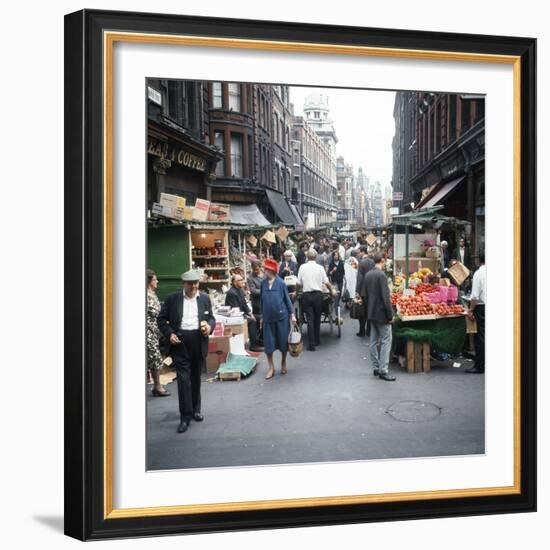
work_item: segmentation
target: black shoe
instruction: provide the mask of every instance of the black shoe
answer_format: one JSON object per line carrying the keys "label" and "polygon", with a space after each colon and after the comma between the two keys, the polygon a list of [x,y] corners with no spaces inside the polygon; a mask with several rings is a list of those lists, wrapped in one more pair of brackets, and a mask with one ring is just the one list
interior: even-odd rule
{"label": "black shoe", "polygon": [[465,373],[484,373],[484,369],[480,369],[474,366],[464,370]]}
{"label": "black shoe", "polygon": [[374,370],[373,368],[373,376],[379,376],[380,372],[379,369],[375,368]]}
{"label": "black shoe", "polygon": [[382,372],[384,373],[379,373],[379,378],[386,381],[395,381],[396,379],[396,378],[388,373],[386,373]]}
{"label": "black shoe", "polygon": [[363,332],[360,332],[356,333],[356,336],[360,337],[364,337],[365,335],[365,333]]}
{"label": "black shoe", "polygon": [[204,416],[200,413],[199,412],[195,412],[194,414],[193,412],[193,419],[197,422],[201,422],[204,420]]}
{"label": "black shoe", "polygon": [[182,420],[177,429],[177,433],[183,433],[188,430],[189,423],[187,420]]}
{"label": "black shoe", "polygon": [[307,349],[309,351],[316,351],[316,348],[313,346],[308,346]]}
{"label": "black shoe", "polygon": [[152,395],[156,397],[167,397],[171,395],[170,392],[166,391],[166,390],[162,392],[157,390],[153,388],[152,391]]}

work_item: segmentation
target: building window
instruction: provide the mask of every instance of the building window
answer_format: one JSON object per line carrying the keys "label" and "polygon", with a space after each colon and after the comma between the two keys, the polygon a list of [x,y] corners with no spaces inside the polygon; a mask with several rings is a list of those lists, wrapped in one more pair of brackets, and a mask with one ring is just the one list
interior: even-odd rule
{"label": "building window", "polygon": [[183,117],[183,89],[181,81],[168,80],[167,85],[167,111],[165,114],[174,121],[183,126],[184,122]]}
{"label": "building window", "polygon": [[241,109],[241,99],[240,84],[234,83],[229,83],[228,88],[229,108],[240,113]]}
{"label": "building window", "polygon": [[320,117],[320,112],[318,111],[314,111],[314,117],[315,119],[319,119]]}
{"label": "building window", "polygon": [[464,133],[470,126],[470,118],[471,102],[461,98],[461,133]]}
{"label": "building window", "polygon": [[[224,134],[221,132],[215,132],[215,140],[214,144],[223,151],[224,149]],[[225,158],[217,162],[216,169],[216,176],[221,177],[225,176]]]}
{"label": "building window", "polygon": [[243,136],[240,134],[231,134],[231,171],[232,177],[242,177],[243,173]]}
{"label": "building window", "polygon": [[222,83],[220,82],[215,82],[212,84],[213,104],[213,108],[223,108],[223,102]]}
{"label": "building window", "polygon": [[453,94],[454,95],[450,95],[449,114],[449,143],[450,143],[456,140],[456,129],[457,107],[457,96]]}

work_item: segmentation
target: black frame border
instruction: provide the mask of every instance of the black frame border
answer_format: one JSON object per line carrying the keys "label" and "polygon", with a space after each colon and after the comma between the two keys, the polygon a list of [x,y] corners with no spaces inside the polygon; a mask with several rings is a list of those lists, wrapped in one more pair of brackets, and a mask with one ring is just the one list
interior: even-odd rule
{"label": "black frame border", "polygon": [[[111,11],[84,10],[65,16],[65,387],[65,534],[80,540],[90,540],[228,531],[311,526],[536,511],[536,364],[537,316],[536,277],[536,38],[527,38],[340,26]],[[104,30],[132,32],[300,42],[519,56],[521,60],[521,229],[520,242],[522,263],[520,297],[521,359],[520,411],[521,433],[521,493],[514,495],[473,497],[232,512],[111,519],[104,519],[103,444],[103,369],[103,325],[103,277],[104,258],[103,241],[103,34]]]}

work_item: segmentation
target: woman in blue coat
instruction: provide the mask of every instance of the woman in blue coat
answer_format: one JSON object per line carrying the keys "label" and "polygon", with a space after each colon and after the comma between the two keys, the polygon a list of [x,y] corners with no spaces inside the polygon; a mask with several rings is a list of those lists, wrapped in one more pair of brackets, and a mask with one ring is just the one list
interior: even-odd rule
{"label": "woman in blue coat", "polygon": [[290,299],[286,285],[281,278],[277,275],[279,266],[274,259],[266,259],[263,264],[265,277],[261,285],[261,304],[264,347],[268,362],[268,371],[264,379],[270,379],[274,376],[275,370],[273,360],[273,352],[278,349],[282,353],[281,368],[281,374],[287,374],[286,362],[288,347],[288,339],[291,323],[295,323],[294,309]]}

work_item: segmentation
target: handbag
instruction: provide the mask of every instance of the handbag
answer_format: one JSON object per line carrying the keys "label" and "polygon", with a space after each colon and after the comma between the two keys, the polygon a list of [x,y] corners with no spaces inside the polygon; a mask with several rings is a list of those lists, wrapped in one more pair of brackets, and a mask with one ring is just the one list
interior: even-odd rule
{"label": "handbag", "polygon": [[296,323],[294,323],[291,328],[288,338],[288,344],[289,352],[292,357],[296,357],[300,355],[302,351],[303,347],[303,343],[301,331]]}
{"label": "handbag", "polygon": [[285,276],[284,281],[285,285],[288,286],[296,286],[297,284],[297,277],[293,275],[289,275],[291,276]]}
{"label": "handbag", "polygon": [[362,302],[357,300],[358,299],[354,299],[352,302],[350,313],[350,318],[355,319],[361,319],[364,315],[364,310]]}

